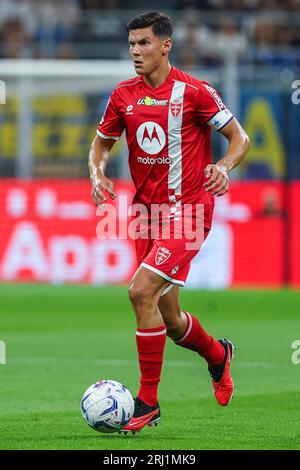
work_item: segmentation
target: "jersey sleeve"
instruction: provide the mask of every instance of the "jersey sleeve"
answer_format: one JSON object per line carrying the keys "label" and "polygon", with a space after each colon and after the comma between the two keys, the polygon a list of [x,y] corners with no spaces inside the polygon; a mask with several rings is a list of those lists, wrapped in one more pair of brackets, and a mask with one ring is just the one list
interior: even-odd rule
{"label": "jersey sleeve", "polygon": [[105,139],[112,139],[117,140],[121,135],[125,127],[123,119],[118,107],[118,100],[116,95],[116,91],[115,89],[110,97],[100,122],[97,128],[97,134],[101,137]]}
{"label": "jersey sleeve", "polygon": [[220,131],[227,124],[232,120],[234,116],[227,108],[224,104],[221,98],[215,89],[208,84],[210,83],[202,82],[200,88],[199,86],[196,102],[196,120],[202,124],[206,124],[218,131]]}

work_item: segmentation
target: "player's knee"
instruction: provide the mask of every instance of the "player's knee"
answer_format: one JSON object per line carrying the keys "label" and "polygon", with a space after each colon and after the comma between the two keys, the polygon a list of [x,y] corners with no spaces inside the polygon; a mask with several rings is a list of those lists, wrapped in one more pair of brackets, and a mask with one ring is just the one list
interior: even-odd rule
{"label": "player's knee", "polygon": [[136,307],[143,306],[148,303],[153,299],[153,294],[150,290],[148,286],[135,286],[133,283],[129,288],[129,298],[132,304]]}

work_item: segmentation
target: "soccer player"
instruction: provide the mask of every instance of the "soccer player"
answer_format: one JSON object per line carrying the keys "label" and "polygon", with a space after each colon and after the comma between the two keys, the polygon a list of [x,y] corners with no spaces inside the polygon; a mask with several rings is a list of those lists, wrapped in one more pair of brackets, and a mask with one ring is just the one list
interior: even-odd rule
{"label": "soccer player", "polygon": [[[227,339],[216,340],[206,332],[196,316],[181,309],[179,298],[179,287],[184,286],[189,270],[191,261],[200,248],[188,249],[186,236],[175,237],[175,222],[183,216],[187,204],[194,208],[201,203],[204,208],[202,223],[204,240],[210,230],[215,196],[222,196],[229,188],[228,173],[242,161],[249,149],[249,139],[242,127],[223,103],[219,95],[207,82],[197,79],[169,64],[169,55],[172,45],[172,22],[164,13],[148,12],[131,19],[127,25],[130,53],[137,76],[118,85],[111,95],[90,150],[89,167],[93,198],[98,207],[104,204],[108,194],[112,200],[116,198],[113,182],[104,175],[110,149],[125,129],[129,153],[129,165],[136,191],[133,203],[144,204],[148,209],[155,203],[168,205],[170,209],[169,221],[171,228],[168,238],[160,232],[155,236],[136,238],[136,253],[139,266],[130,284],[129,296],[137,321],[136,339],[140,371],[140,386],[135,402],[134,416],[122,431],[138,432],[147,425],[156,425],[160,418],[160,409],[158,401],[158,387],[160,380],[166,336],[170,337],[177,345],[192,350],[204,358],[211,376],[215,398],[220,405],[226,406],[232,398],[234,387],[230,372],[230,363],[233,356],[233,344]],[[222,133],[229,140],[226,154],[215,164],[211,164],[210,135],[211,128]],[[192,218],[197,219],[196,211],[192,209]]]}

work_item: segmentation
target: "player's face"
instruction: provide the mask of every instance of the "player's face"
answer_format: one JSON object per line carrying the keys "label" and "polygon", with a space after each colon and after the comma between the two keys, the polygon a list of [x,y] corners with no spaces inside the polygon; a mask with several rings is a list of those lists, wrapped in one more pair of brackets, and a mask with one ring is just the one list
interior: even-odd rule
{"label": "player's face", "polygon": [[159,67],[171,48],[172,43],[171,39],[163,39],[154,35],[151,27],[149,27],[130,31],[128,40],[130,47],[130,53],[137,74],[142,75],[149,75]]}

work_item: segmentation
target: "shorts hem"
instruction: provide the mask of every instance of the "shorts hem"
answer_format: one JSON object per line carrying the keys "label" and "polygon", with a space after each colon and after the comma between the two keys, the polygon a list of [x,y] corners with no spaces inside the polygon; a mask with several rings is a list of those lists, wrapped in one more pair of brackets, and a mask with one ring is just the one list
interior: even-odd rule
{"label": "shorts hem", "polygon": [[185,285],[185,281],[177,280],[170,277],[163,272],[154,267],[143,262],[142,262],[140,266],[142,266],[154,272],[170,282],[174,284],[180,285],[184,287]]}

